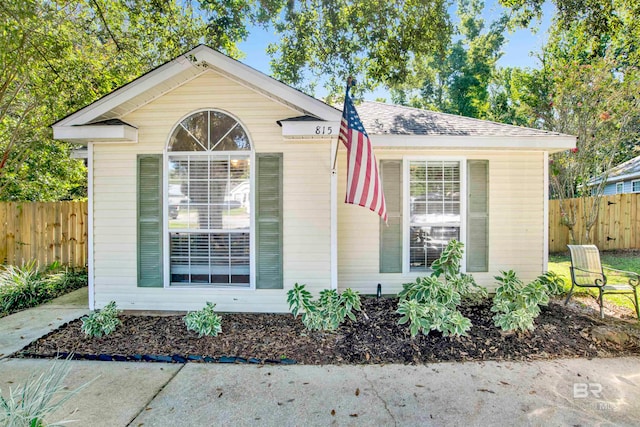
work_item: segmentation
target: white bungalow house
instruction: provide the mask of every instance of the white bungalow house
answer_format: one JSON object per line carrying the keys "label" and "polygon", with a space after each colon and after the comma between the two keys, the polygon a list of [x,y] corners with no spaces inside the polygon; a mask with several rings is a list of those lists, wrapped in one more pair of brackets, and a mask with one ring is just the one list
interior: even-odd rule
{"label": "white bungalow house", "polygon": [[[212,300],[220,311],[286,312],[286,293],[297,281],[315,293],[327,288],[351,288],[366,294],[375,293],[379,283],[384,293],[397,293],[405,283],[429,272],[429,266],[449,239],[457,238],[465,244],[464,270],[473,274],[479,284],[492,287],[499,270],[513,269],[526,281],[542,273],[547,267],[548,153],[574,148],[576,139],[571,136],[375,102],[365,102],[356,107],[373,144],[381,172],[389,216],[388,226],[368,209],[342,203],[345,190],[345,149],[337,141],[341,111],[271,78],[208,47],[199,46],[53,124],[54,138],[87,145],[89,176],[89,264],[90,308],[101,308],[113,299],[121,309],[195,310]],[[235,203],[238,194],[246,200]]]}

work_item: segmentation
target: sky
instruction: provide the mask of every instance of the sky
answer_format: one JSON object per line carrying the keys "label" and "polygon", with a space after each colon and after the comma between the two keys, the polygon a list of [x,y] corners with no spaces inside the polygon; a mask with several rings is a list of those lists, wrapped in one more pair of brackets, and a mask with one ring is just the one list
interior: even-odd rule
{"label": "sky", "polygon": [[[553,13],[553,5],[548,1],[543,6],[544,14],[542,20],[533,23],[540,29],[536,32],[526,29],[519,30],[506,34],[507,41],[503,49],[504,54],[498,62],[498,67],[523,67],[538,68],[537,59],[530,53],[540,51],[546,40],[547,30],[550,26]],[[266,74],[271,75],[269,64],[270,57],[266,54],[267,45],[278,41],[278,37],[274,34],[261,28],[252,28],[247,41],[239,44],[239,49],[247,55],[240,61]],[[499,5],[497,0],[485,0],[485,6],[483,14],[486,26],[498,18],[504,9]],[[381,90],[363,95],[365,99],[374,100],[379,97],[390,99],[389,95]],[[315,96],[320,97],[326,95],[319,86]],[[451,17],[454,22],[457,18],[454,9],[450,9]]]}

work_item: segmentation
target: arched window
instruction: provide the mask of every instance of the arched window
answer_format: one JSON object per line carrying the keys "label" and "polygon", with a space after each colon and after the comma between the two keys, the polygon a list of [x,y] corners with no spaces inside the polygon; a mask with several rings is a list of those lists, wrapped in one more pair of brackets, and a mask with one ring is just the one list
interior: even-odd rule
{"label": "arched window", "polygon": [[169,272],[171,285],[192,284],[243,287],[250,287],[251,196],[251,145],[246,131],[236,119],[220,111],[208,110],[194,113],[183,120],[176,126],[169,139],[167,150],[168,164],[168,188]]}

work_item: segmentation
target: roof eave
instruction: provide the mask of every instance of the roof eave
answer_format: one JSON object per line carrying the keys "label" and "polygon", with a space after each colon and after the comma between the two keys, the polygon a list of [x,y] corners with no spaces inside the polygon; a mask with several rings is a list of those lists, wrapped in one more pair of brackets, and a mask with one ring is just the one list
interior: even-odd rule
{"label": "roof eave", "polygon": [[551,153],[563,151],[574,148],[576,144],[576,138],[572,136],[517,136],[507,135],[503,136],[479,135],[470,136],[466,135],[375,135],[370,135],[373,146],[384,148],[440,148],[463,149],[505,149],[545,151]]}
{"label": "roof eave", "polygon": [[[640,178],[640,171],[636,171],[631,173],[615,176],[609,176],[605,181],[607,184],[614,183],[631,179],[635,179]],[[591,186],[599,184],[602,180],[598,178],[593,179],[588,181],[587,185]]]}
{"label": "roof eave", "polygon": [[85,144],[92,142],[134,143],[138,143],[138,131],[135,127],[124,124],[122,125],[96,125],[74,126],[62,126],[58,125],[53,127],[53,138],[57,140],[61,140],[74,143]]}

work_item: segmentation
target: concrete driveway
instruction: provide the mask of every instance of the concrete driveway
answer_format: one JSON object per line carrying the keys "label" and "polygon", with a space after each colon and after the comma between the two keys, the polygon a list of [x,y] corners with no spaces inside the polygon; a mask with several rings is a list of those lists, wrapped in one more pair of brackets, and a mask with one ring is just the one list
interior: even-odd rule
{"label": "concrete driveway", "polygon": [[[581,359],[524,363],[502,362],[470,363],[448,363],[414,366],[397,365],[377,366],[272,366],[205,364],[186,364],[74,361],[65,385],[72,389],[92,380],[91,384],[48,420],[78,420],[78,425],[101,426],[386,426],[582,425],[640,425],[640,357],[590,360]],[[48,367],[53,362],[45,360],[6,359],[0,362],[0,385],[3,394],[34,372]]]}

